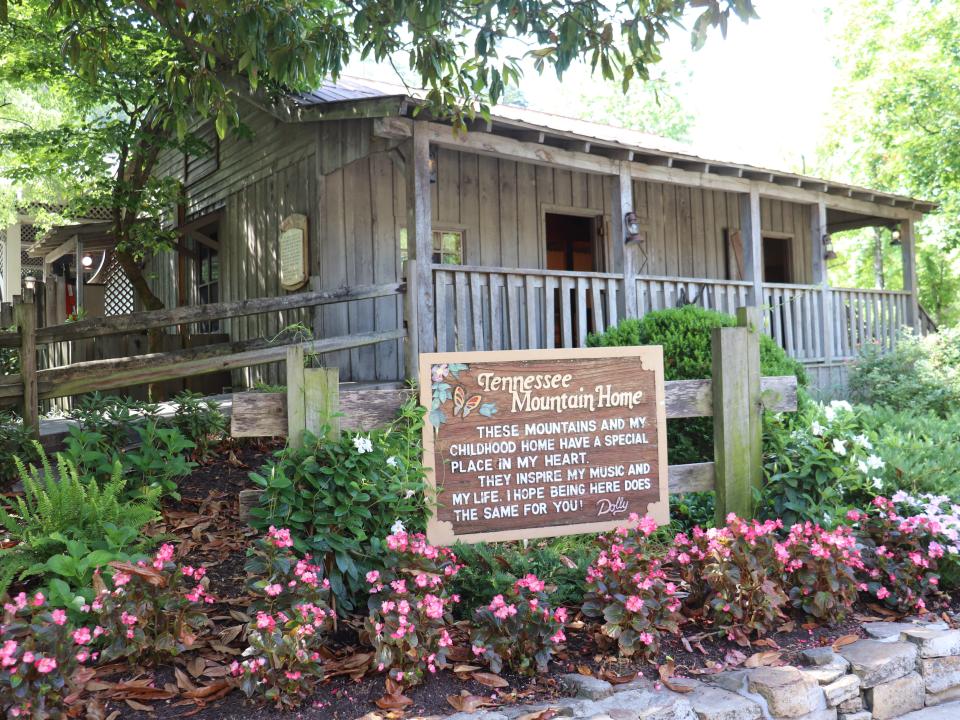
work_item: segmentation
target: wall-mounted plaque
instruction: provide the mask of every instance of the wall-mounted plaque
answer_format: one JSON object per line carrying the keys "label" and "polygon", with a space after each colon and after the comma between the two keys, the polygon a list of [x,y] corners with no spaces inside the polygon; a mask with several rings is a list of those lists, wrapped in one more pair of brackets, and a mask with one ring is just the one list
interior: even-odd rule
{"label": "wall-mounted plaque", "polygon": [[422,354],[420,360],[421,401],[428,411],[424,432],[424,464],[432,468],[427,479],[436,489],[437,505],[428,526],[428,539],[435,544],[507,540],[606,531],[625,523],[630,513],[649,514],[661,525],[669,521],[662,347],[637,347]]}
{"label": "wall-mounted plaque", "polygon": [[295,290],[303,286],[308,281],[308,230],[307,217],[302,214],[292,214],[284,219],[280,224],[279,247],[280,283],[284,289],[290,291]]}

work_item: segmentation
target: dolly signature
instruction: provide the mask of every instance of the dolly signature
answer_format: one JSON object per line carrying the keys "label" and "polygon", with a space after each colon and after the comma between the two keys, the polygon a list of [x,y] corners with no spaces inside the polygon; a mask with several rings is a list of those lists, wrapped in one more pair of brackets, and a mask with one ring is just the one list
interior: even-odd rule
{"label": "dolly signature", "polygon": [[624,497],[620,496],[615,501],[605,498],[598,500],[597,505],[598,510],[597,515],[599,517],[606,515],[617,515],[626,513],[629,507],[629,503]]}

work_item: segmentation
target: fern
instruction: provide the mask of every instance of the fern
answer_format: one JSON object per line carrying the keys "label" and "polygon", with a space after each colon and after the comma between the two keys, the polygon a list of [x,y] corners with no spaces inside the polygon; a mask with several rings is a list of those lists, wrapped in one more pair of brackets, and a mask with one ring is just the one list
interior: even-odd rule
{"label": "fern", "polygon": [[68,541],[75,540],[95,547],[104,540],[106,526],[130,527],[138,530],[159,516],[155,508],[159,491],[147,491],[131,501],[123,499],[126,484],[119,461],[115,462],[109,480],[102,485],[82,480],[74,463],[58,455],[56,472],[38,444],[41,467],[26,467],[19,459],[15,459],[17,470],[24,488],[24,494],[0,505],[0,523],[15,546],[0,550],[0,594],[5,592],[10,583],[31,566],[63,551]]}

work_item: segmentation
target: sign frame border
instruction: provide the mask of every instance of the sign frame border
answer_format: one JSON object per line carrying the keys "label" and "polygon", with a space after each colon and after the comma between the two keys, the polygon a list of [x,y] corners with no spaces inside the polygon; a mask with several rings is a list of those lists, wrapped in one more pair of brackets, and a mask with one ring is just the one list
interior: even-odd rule
{"label": "sign frame border", "polygon": [[[310,272],[309,267],[310,260],[309,253],[309,220],[306,214],[300,213],[293,213],[283,218],[279,226],[279,231],[277,237],[277,263],[278,279],[283,290],[290,292],[296,291],[307,284]],[[287,230],[297,230],[301,231],[303,267],[301,276],[294,282],[283,282],[280,238]]]}
{"label": "sign frame border", "polygon": [[[432,401],[432,365],[453,362],[474,363],[516,361],[597,359],[636,357],[640,359],[643,370],[653,370],[656,396],[657,434],[657,452],[660,471],[660,495],[658,500],[648,505],[647,514],[669,522],[669,476],[666,425],[666,404],[664,378],[663,347],[658,345],[588,348],[544,349],[421,353],[419,359],[420,404],[429,411]],[[514,529],[456,535],[451,522],[439,520],[435,503],[427,523],[427,541],[434,545],[449,546],[457,542],[470,543],[511,541],[592,533],[608,532],[625,524],[626,517],[615,520]],[[422,439],[426,481],[436,497],[437,492],[435,462],[434,427],[425,415]]]}

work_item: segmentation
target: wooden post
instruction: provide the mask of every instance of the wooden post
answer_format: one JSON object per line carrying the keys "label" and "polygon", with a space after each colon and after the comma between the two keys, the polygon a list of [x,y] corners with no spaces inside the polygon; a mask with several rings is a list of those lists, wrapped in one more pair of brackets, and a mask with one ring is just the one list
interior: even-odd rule
{"label": "wooden post", "polygon": [[7,302],[11,302],[13,298],[21,293],[21,223],[17,221],[6,227],[5,241],[0,244],[0,254],[4,254],[0,264],[4,269],[2,280],[3,285],[0,289],[0,298]]}
{"label": "wooden post", "polygon": [[304,358],[304,351],[302,345],[288,347],[286,357],[287,405],[288,433],[288,446],[295,448],[303,447],[304,433],[306,426],[306,420]]}
{"label": "wooden post", "polygon": [[917,291],[917,283],[915,257],[914,223],[912,219],[907,219],[900,222],[902,264],[903,268],[903,291],[911,293],[907,305],[905,324],[916,332],[920,333],[920,322]]}
{"label": "wooden post", "polygon": [[29,427],[34,438],[39,440],[39,398],[37,378],[36,325],[36,311],[32,291],[25,291],[21,301],[14,305],[15,322],[20,334],[20,366],[23,385],[23,421],[25,427]]}
{"label": "wooden post", "polygon": [[14,321],[13,306],[11,302],[2,302],[0,305],[0,330],[4,330],[9,328],[14,325]]}
{"label": "wooden post", "polygon": [[633,189],[633,181],[628,162],[621,161],[619,165],[619,174],[616,180],[616,191],[614,195],[612,226],[610,244],[614,264],[612,268],[603,268],[607,272],[623,272],[623,293],[624,317],[633,318],[638,316],[636,281],[637,269],[637,254],[640,249],[632,243],[628,245],[624,242],[626,237],[625,216],[634,210]]}
{"label": "wooden post", "polygon": [[[404,308],[407,334],[404,352],[406,375],[408,379],[416,381],[419,375],[419,331],[418,324],[420,320],[418,312],[418,296],[417,261],[408,259],[405,264],[406,292],[404,298]],[[427,319],[432,322],[432,318]]]}
{"label": "wooden post", "polygon": [[433,249],[430,174],[430,148],[426,121],[414,121],[412,137],[407,146],[407,159],[406,163],[407,189],[406,199],[408,211],[407,236],[408,257],[418,261],[415,265],[417,295],[411,299],[416,302],[419,320],[417,324],[419,352],[433,352],[435,348],[435,338],[433,330],[433,319],[435,315],[435,303],[432,272]]}
{"label": "wooden post", "polygon": [[762,235],[759,191],[756,183],[751,183],[750,191],[739,195],[740,211],[740,226],[743,245],[745,279],[752,283],[748,298],[748,304],[760,308],[764,303],[763,291],[762,254]]}
{"label": "wooden post", "polygon": [[829,283],[827,263],[824,253],[823,238],[828,234],[827,215],[825,202],[821,200],[810,206],[810,231],[812,246],[812,258],[813,262],[812,273],[813,284],[819,285],[822,299],[822,313],[820,318],[824,363],[832,363],[834,352],[834,327],[833,298]]}
{"label": "wooden post", "polygon": [[760,315],[758,307],[737,308],[738,327],[713,329],[712,344],[713,413],[714,420],[716,499],[716,520],[718,525],[724,524],[727,514],[732,512],[743,518],[751,518],[753,510],[753,488],[759,488],[762,481],[762,407],[760,391],[760,364],[759,349]]}
{"label": "wooden post", "polygon": [[304,384],[305,428],[315,436],[320,437],[322,427],[327,427],[326,439],[337,440],[340,436],[339,393],[339,368],[312,368],[304,370]]}

